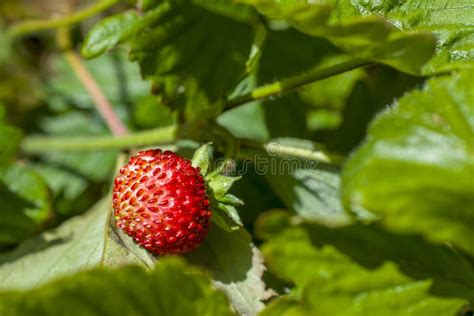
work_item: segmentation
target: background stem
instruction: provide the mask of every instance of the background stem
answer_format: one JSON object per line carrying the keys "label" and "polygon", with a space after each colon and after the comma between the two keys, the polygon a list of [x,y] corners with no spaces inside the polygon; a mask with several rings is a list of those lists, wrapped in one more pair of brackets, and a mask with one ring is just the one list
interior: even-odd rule
{"label": "background stem", "polygon": [[103,11],[120,1],[118,0],[102,0],[91,6],[70,15],[63,17],[55,19],[49,20],[32,20],[19,23],[11,27],[8,31],[9,35],[13,37],[17,37],[26,35],[31,33],[35,33],[46,30],[72,25],[77,23]]}
{"label": "background stem", "polygon": [[226,109],[232,108],[246,103],[252,101],[269,97],[278,94],[290,91],[294,89],[313,82],[330,77],[358,68],[371,64],[371,62],[359,59],[351,59],[351,60],[322,69],[318,69],[289,78],[269,84],[264,85],[256,88],[247,94],[230,99],[226,102]]}
{"label": "background stem", "polygon": [[51,137],[35,136],[25,137],[21,145],[21,150],[25,153],[31,154],[44,152],[57,151],[92,151],[112,149],[125,149],[133,147],[139,147],[163,144],[168,144],[172,142],[176,139],[176,126],[172,125],[167,127],[159,128],[122,136],[105,136],[73,137]]}

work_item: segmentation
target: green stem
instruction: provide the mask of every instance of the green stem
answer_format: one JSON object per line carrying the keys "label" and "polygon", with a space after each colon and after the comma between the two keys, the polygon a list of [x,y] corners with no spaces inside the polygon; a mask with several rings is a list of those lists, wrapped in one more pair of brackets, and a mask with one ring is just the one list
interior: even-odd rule
{"label": "green stem", "polygon": [[167,144],[175,140],[177,128],[174,125],[172,126],[149,130],[121,136],[103,136],[81,137],[54,137],[32,136],[24,138],[21,147],[22,151],[30,154],[53,151],[90,151],[112,149],[125,149],[133,147],[138,147],[162,144]]}
{"label": "green stem", "polygon": [[94,15],[99,13],[120,1],[118,0],[102,0],[91,6],[67,16],[55,19],[45,20],[32,20],[18,23],[9,29],[8,33],[13,37],[17,37],[32,33],[72,25],[77,23]]}
{"label": "green stem", "polygon": [[298,147],[286,145],[276,142],[262,142],[251,140],[243,139],[239,139],[241,147],[249,149],[253,149],[259,151],[263,151],[267,154],[271,156],[280,157],[291,157],[295,158],[319,161],[324,163],[339,164],[345,159],[340,156],[334,154],[330,154],[320,150],[314,150]]}
{"label": "green stem", "polygon": [[321,69],[317,69],[289,78],[269,84],[258,87],[247,94],[230,99],[226,102],[226,109],[232,108],[253,101],[269,97],[280,93],[287,92],[307,84],[330,77],[361,67],[371,64],[367,61],[358,59],[353,59],[345,62]]}

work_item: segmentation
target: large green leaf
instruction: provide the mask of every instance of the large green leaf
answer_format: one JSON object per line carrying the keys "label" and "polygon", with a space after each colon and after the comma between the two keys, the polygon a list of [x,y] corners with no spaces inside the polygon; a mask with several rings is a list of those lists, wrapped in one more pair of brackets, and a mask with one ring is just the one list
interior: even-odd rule
{"label": "large green leaf", "polygon": [[[287,234],[286,239],[292,236],[297,240],[305,236],[312,246],[301,249],[323,248],[330,245],[359,265],[368,269],[374,269],[381,266],[388,261],[394,262],[402,273],[416,280],[432,279],[431,292],[441,296],[458,297],[474,300],[474,263],[467,257],[460,254],[448,246],[431,244],[418,235],[407,235],[388,232],[375,225],[352,224],[348,226],[336,228],[329,228],[318,224],[306,222],[301,223],[301,219],[291,217],[289,212],[280,210],[267,212],[258,218],[256,227],[258,236],[263,237],[271,246],[267,257],[270,268],[280,271],[281,276],[300,285],[304,285],[312,280],[313,267],[309,265],[300,269],[298,261],[302,261],[306,253],[302,250],[295,250],[292,254],[296,264],[289,264],[279,260],[278,242],[273,243],[273,239],[283,234]],[[290,248],[281,252],[286,256],[290,256]],[[295,226],[290,229],[284,230],[289,226]],[[315,255],[314,260],[318,260]]]}
{"label": "large green leaf", "polygon": [[[451,298],[438,297],[431,293],[430,286],[439,280],[430,280],[429,272],[435,272],[434,278],[450,276],[455,279],[459,286],[458,290],[467,288],[473,295],[472,281],[473,275],[467,261],[448,248],[428,245],[419,238],[398,237],[373,228],[353,226],[348,228],[330,229],[314,225],[289,227],[261,247],[270,271],[289,281],[295,282],[298,290],[275,300],[261,315],[426,315],[454,315],[467,302],[461,298],[469,295],[462,292],[451,292],[451,284],[449,277],[445,280],[442,296],[455,297]],[[399,264],[403,270],[408,269],[410,277],[400,271]],[[450,270],[461,269],[456,271],[446,271],[447,262]],[[396,259],[395,263],[387,260]],[[461,299],[455,298],[460,295]]]}
{"label": "large green leaf", "polygon": [[266,15],[273,19],[279,19],[286,20],[290,25],[303,32],[315,36],[325,37],[343,50],[360,58],[368,59],[387,64],[401,70],[411,73],[418,73],[423,65],[432,57],[435,46],[435,37],[425,32],[402,32],[394,26],[379,16],[373,15],[363,17],[351,2],[330,0],[314,2],[298,1],[282,1],[246,0],[246,2],[253,4]]}
{"label": "large green leaf", "polygon": [[471,0],[458,0],[454,1],[446,0],[419,1],[415,0],[401,1],[389,1],[391,0],[377,1],[353,0],[352,3],[361,15],[377,15],[383,17],[402,30],[406,32],[431,32],[437,37],[436,51],[434,56],[422,69],[422,74],[431,74],[444,71],[462,68],[470,68],[474,67],[474,7]]}
{"label": "large green leaf", "polygon": [[[260,315],[265,316],[279,315],[292,316],[319,316],[328,315],[343,316],[347,315],[356,316],[374,315],[395,316],[401,315],[412,316],[430,316],[435,315],[458,316],[463,306],[463,301],[456,299],[446,299],[431,297],[428,292],[429,282],[418,281],[420,282],[402,283],[386,281],[381,284],[373,284],[377,289],[364,289],[365,285],[374,279],[396,279],[396,272],[393,266],[388,265],[367,275],[347,277],[333,282],[330,286],[320,287],[319,282],[305,288],[300,292],[301,299],[292,299],[284,296],[270,304]],[[354,293],[354,287],[358,290],[362,288],[361,292]]]}
{"label": "large green leaf", "polygon": [[134,243],[131,239],[120,232],[114,230],[109,219],[111,208],[111,202],[109,198],[105,198],[100,201],[90,210],[83,215],[71,219],[65,222],[56,229],[47,231],[36,238],[25,241],[15,250],[0,257],[0,289],[26,289],[39,286],[53,279],[83,270],[101,266],[118,266],[133,263],[148,267],[153,265],[154,259],[143,249]]}
{"label": "large green leaf", "polygon": [[47,185],[40,175],[30,168],[24,165],[14,164],[7,168],[0,176],[0,204],[1,206],[0,215],[2,219],[0,222],[0,245],[9,244],[15,244],[30,237],[41,228],[51,215],[51,207],[50,194]]}
{"label": "large green leaf", "polygon": [[52,231],[47,231],[36,238],[25,242],[12,252],[0,257],[0,289],[24,289],[39,286],[57,277],[97,266],[101,262],[104,251],[108,214],[108,198],[100,202],[89,212],[82,216],[71,219]]}
{"label": "large green leaf", "polygon": [[[451,1],[447,0],[438,0],[421,3],[415,0],[398,2],[389,0],[381,1],[367,1],[363,0],[343,1],[328,0],[315,2],[295,1],[246,0],[245,2],[253,4],[266,15],[274,19],[283,19],[302,32],[315,36],[325,37],[344,50],[354,55],[384,63],[406,72],[413,73],[431,74],[463,67],[472,67],[474,46],[474,10],[470,0]],[[436,53],[431,59],[434,48]]]}
{"label": "large green leaf", "polygon": [[[162,96],[164,102],[174,108],[178,108],[183,115],[189,119],[204,116],[216,116],[222,109],[222,97],[230,91],[244,73],[252,39],[252,29],[248,24],[217,14],[218,10],[209,11],[188,1],[167,1],[156,6],[147,4],[143,15],[130,21],[124,17],[131,14],[127,13],[110,18],[102,22],[92,29],[88,37],[95,40],[86,41],[83,52],[86,56],[93,56],[103,52],[104,48],[96,49],[94,45],[103,33],[103,40],[114,42],[125,42],[129,44],[132,58],[140,63],[143,76],[153,81],[153,90]],[[117,33],[107,32],[117,24],[123,24],[123,30]]]}
{"label": "large green leaf", "polygon": [[[69,220],[53,231],[46,232],[37,238],[26,242],[13,252],[0,257],[0,289],[27,289],[39,286],[55,278],[99,266],[120,266],[132,263],[148,267],[153,266],[156,258],[134,243],[130,237],[112,227],[113,221],[109,222],[110,200],[105,198],[86,214]],[[262,275],[265,270],[259,250],[253,246],[249,235],[242,229],[231,233],[223,230],[214,225],[202,246],[188,256],[191,261],[212,272],[214,285],[225,292],[235,309],[244,314],[253,315],[263,308],[262,300],[266,299],[270,294],[262,280]]]}
{"label": "large green leaf", "polygon": [[217,291],[212,287],[208,279],[197,270],[186,265],[176,258],[167,258],[160,261],[152,271],[146,271],[142,267],[130,266],[114,270],[98,269],[80,273],[60,279],[32,290],[24,292],[8,292],[0,293],[0,314],[13,316],[44,315],[52,316],[67,315],[161,315],[165,316],[172,315],[233,315],[224,294]]}
{"label": "large green leaf", "polygon": [[391,229],[397,231],[423,233],[428,239],[440,242],[448,242],[474,255],[474,236],[471,231],[474,221],[474,185],[472,177],[474,173],[474,92],[471,85],[474,78],[474,71],[465,71],[430,80],[422,90],[416,90],[406,95],[377,118],[370,128],[366,142],[355,154],[345,167],[343,174],[343,198],[346,206],[356,212],[366,209],[378,215],[382,224]]}

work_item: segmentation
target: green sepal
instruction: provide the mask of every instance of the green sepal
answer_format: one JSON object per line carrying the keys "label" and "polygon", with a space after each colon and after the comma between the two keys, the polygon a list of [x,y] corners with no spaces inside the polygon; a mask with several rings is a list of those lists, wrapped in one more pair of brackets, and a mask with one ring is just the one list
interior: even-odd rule
{"label": "green sepal", "polygon": [[203,145],[198,148],[195,152],[192,159],[192,166],[196,168],[199,168],[201,175],[205,178],[208,173],[211,159],[212,155],[212,146],[211,148],[212,143],[210,142],[208,143]]}
{"label": "green sepal", "polygon": [[212,218],[215,224],[227,231],[234,231],[243,226],[241,219],[235,206],[243,205],[243,201],[228,192],[235,181],[239,180],[242,177],[236,177],[225,175],[228,162],[227,160],[217,165],[215,169],[211,168],[212,156],[212,143],[207,143],[198,148],[195,152],[192,159],[192,164],[195,168],[199,168],[201,175],[205,178],[207,191],[211,204],[211,210],[214,212]]}

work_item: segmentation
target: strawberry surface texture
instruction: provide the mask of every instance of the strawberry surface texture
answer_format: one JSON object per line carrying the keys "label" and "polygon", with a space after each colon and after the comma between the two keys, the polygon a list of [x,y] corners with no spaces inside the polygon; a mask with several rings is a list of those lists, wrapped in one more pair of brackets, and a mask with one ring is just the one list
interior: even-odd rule
{"label": "strawberry surface texture", "polygon": [[210,225],[211,212],[209,208],[209,200],[206,194],[206,187],[205,182],[198,169],[193,167],[190,161],[170,151],[163,151],[159,149],[142,151],[130,158],[129,162],[121,168],[119,174],[114,181],[113,204],[116,225],[135,240],[140,245],[155,255],[174,254],[190,252],[201,244],[207,235]]}

